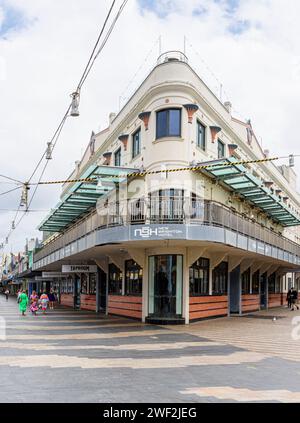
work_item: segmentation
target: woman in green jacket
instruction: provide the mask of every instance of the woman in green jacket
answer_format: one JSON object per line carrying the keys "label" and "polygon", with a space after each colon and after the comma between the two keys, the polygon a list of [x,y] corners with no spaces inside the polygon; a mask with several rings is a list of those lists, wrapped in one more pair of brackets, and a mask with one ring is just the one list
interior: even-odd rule
{"label": "woman in green jacket", "polygon": [[28,302],[28,298],[25,291],[24,289],[19,297],[19,309],[22,314],[22,316],[25,316],[25,313],[27,309]]}

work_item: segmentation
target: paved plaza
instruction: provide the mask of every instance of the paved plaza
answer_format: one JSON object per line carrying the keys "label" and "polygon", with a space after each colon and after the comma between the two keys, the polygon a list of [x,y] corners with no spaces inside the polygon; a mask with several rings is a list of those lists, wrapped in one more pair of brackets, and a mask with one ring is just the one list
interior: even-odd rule
{"label": "paved plaza", "polygon": [[117,317],[97,315],[93,313],[59,308],[44,315],[20,317],[15,297],[6,302],[4,297],[0,295],[0,316],[6,320],[6,340],[0,340],[0,359],[1,403],[20,402],[180,402],[242,402],[246,401],[265,402],[300,402],[300,311],[291,312],[285,308],[256,313],[246,316],[208,320],[194,323],[189,326],[155,326]]}

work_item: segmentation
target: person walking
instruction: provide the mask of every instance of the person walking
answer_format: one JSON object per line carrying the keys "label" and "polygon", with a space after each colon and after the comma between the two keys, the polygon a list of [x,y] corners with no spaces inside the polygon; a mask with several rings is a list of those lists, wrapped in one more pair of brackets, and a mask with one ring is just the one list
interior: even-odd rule
{"label": "person walking", "polygon": [[22,316],[26,316],[25,311],[26,313],[28,302],[28,297],[25,290],[22,290],[19,296],[19,309],[22,314]]}
{"label": "person walking", "polygon": [[30,297],[30,301],[31,305],[30,306],[30,310],[33,315],[37,315],[37,312],[39,308],[38,305],[38,300],[39,298],[35,291],[33,291]]}
{"label": "person walking", "polygon": [[47,294],[45,293],[47,292],[43,292],[43,293],[40,297],[40,302],[43,314],[45,314],[48,306],[49,300],[49,298]]}
{"label": "person walking", "polygon": [[296,309],[299,310],[299,307],[297,303],[298,303],[298,292],[294,287],[292,290],[291,310],[292,311],[294,311],[296,306]]}
{"label": "person walking", "polygon": [[10,292],[8,288],[5,290],[5,294],[6,300],[7,302],[9,297]]}
{"label": "person walking", "polygon": [[292,303],[292,288],[290,288],[287,293],[287,295],[286,299],[288,308],[291,309]]}
{"label": "person walking", "polygon": [[52,289],[51,289],[48,298],[49,296],[49,308],[53,310],[54,308],[54,304],[56,300],[55,294],[54,293]]}

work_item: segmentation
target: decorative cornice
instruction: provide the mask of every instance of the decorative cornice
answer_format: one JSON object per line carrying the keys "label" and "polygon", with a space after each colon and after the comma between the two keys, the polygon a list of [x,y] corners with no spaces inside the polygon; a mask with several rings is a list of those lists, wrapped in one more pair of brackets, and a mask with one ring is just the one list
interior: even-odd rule
{"label": "decorative cornice", "polygon": [[139,119],[143,121],[145,128],[145,130],[148,130],[149,121],[151,113],[150,111],[143,112],[138,115]]}
{"label": "decorative cornice", "polygon": [[188,116],[188,123],[192,124],[193,118],[193,116],[198,109],[199,109],[198,105],[194,104],[186,104],[182,106],[187,110]]}
{"label": "decorative cornice", "polygon": [[229,156],[233,156],[234,152],[238,147],[238,145],[236,144],[228,144]]}
{"label": "decorative cornice", "polygon": [[127,146],[128,142],[129,134],[122,134],[117,138],[123,143],[124,149],[126,152],[127,150]]}
{"label": "decorative cornice", "polygon": [[217,135],[222,129],[221,127],[217,126],[210,126],[211,133],[212,139],[212,143],[214,143]]}
{"label": "decorative cornice", "polygon": [[110,165],[112,154],[112,152],[105,152],[104,154],[103,152],[103,156],[105,159],[105,165]]}

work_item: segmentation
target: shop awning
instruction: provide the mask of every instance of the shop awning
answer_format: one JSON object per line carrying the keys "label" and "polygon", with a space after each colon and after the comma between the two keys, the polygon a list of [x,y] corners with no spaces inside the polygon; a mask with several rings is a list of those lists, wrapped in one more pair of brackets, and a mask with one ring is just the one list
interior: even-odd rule
{"label": "shop awning", "polygon": [[208,176],[217,180],[230,190],[236,193],[254,205],[262,210],[272,218],[283,226],[291,226],[300,225],[300,217],[290,209],[288,205],[284,203],[283,199],[274,193],[267,187],[263,185],[263,181],[255,176],[243,165],[235,164],[236,160],[235,158],[228,158],[212,161],[214,162],[201,163],[201,165],[211,165],[211,167],[199,170]]}
{"label": "shop awning", "polygon": [[121,167],[92,165],[78,178],[82,179],[93,178],[96,182],[77,182],[72,185],[67,193],[40,225],[38,229],[42,231],[53,232],[59,232],[63,230],[96,206],[98,199],[116,188],[117,183],[125,182],[127,175],[133,172],[138,172],[137,169]]}

